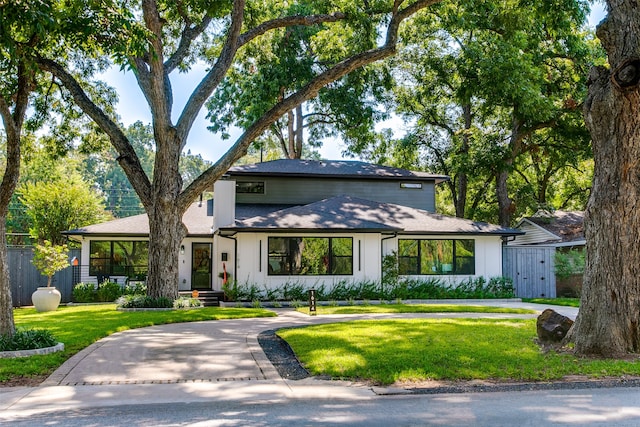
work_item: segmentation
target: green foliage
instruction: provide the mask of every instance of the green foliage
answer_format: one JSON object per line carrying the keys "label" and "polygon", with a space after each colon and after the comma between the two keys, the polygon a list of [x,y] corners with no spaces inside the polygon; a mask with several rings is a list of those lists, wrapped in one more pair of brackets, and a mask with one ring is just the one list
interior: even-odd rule
{"label": "green foliage", "polygon": [[95,302],[96,298],[96,291],[94,283],[79,283],[74,286],[72,293],[72,297],[75,302],[82,303],[90,303]]}
{"label": "green foliage", "polygon": [[173,302],[170,298],[162,297],[155,298],[150,296],[144,295],[124,295],[119,298],[116,301],[117,306],[121,308],[173,308]]}
{"label": "green foliage", "polygon": [[173,301],[173,308],[178,309],[203,307],[202,303],[199,299],[195,298],[187,297],[180,297]]}
{"label": "green foliage", "polygon": [[41,244],[34,244],[34,255],[32,261],[33,265],[44,275],[48,278],[47,286],[50,287],[53,275],[57,272],[69,266],[68,251],[66,244],[60,245],[52,245],[50,241],[46,240]]}
{"label": "green foliage", "polygon": [[59,245],[67,240],[60,232],[105,220],[109,217],[104,212],[103,199],[99,194],[91,189],[89,185],[76,175],[72,175],[65,180],[45,181],[24,184],[20,189],[22,193],[20,200],[25,206],[30,225],[29,232],[31,236],[39,241],[47,240]]}
{"label": "green foliage", "polygon": [[6,335],[0,335],[0,351],[9,351],[28,350],[44,348],[55,346],[58,342],[51,332],[51,331],[44,329],[17,329],[14,335],[10,336]]}
{"label": "green foliage", "polygon": [[106,282],[100,284],[96,290],[96,300],[99,302],[112,302],[114,301],[123,294],[123,290],[121,286],[117,283],[108,281],[104,281]]}
{"label": "green foliage", "polygon": [[278,300],[291,301],[307,301],[309,288],[315,289],[317,301],[391,300],[398,299],[480,299],[513,298],[516,293],[511,279],[504,277],[493,277],[488,280],[483,277],[469,278],[455,285],[437,278],[423,279],[402,278],[392,285],[383,285],[379,282],[369,281],[352,282],[347,280],[336,281],[332,286],[318,285],[307,287],[300,283],[294,283],[288,282],[273,289],[265,287],[261,290],[257,285],[248,283],[240,284],[234,283],[223,288],[228,299],[232,301],[274,301]]}
{"label": "green foliage", "polygon": [[584,272],[585,262],[585,251],[583,250],[571,249],[573,250],[565,251],[556,250],[554,257],[556,277],[560,279],[566,279],[575,274],[581,274]]}

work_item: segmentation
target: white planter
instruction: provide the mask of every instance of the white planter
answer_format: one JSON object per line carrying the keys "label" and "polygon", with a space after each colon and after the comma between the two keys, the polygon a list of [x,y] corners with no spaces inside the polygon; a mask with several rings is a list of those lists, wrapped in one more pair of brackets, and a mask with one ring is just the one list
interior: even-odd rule
{"label": "white planter", "polygon": [[39,287],[32,295],[32,301],[35,307],[38,312],[54,311],[58,308],[61,298],[60,292],[54,287]]}

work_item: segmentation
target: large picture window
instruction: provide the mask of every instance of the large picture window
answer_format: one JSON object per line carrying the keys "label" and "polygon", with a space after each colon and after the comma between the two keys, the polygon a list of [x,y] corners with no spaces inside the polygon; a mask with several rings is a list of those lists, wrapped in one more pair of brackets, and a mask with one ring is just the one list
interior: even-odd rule
{"label": "large picture window", "polygon": [[353,243],[352,238],[329,238],[307,237],[269,237],[268,242],[268,275],[353,275]]}
{"label": "large picture window", "polygon": [[146,271],[148,263],[148,241],[90,241],[90,250],[89,275],[132,276],[141,271]]}
{"label": "large picture window", "polygon": [[475,241],[471,239],[443,240],[411,239],[398,239],[398,260],[399,274],[406,275],[475,275]]}

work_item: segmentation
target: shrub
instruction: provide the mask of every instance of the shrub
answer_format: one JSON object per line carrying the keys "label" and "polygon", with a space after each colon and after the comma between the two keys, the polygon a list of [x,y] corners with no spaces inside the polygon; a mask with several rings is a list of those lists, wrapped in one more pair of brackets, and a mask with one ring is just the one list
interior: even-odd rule
{"label": "shrub", "polygon": [[129,283],[124,287],[123,291],[123,295],[146,295],[147,288],[145,283],[135,282],[133,283]]}
{"label": "shrub", "polygon": [[201,301],[200,300],[196,298],[184,297],[179,297],[178,299],[174,300],[173,304],[173,308],[179,309],[182,308],[191,308],[202,307],[203,305]]}
{"label": "shrub", "polygon": [[100,302],[111,302],[115,300],[123,294],[122,289],[118,283],[112,282],[102,282],[96,291],[96,300]]}
{"label": "shrub", "polygon": [[30,329],[24,330],[18,329],[13,336],[5,335],[0,335],[0,351],[7,351],[28,350],[51,347],[56,345],[57,341],[49,330],[39,329]]}
{"label": "shrub", "polygon": [[556,251],[554,256],[556,276],[560,279],[566,279],[575,274],[581,274],[584,272],[585,262],[585,252],[582,250],[575,250],[563,251]]}
{"label": "shrub", "polygon": [[117,299],[116,303],[118,307],[123,308],[173,308],[173,302],[171,299],[164,297],[160,297],[156,298],[145,295],[124,295]]}
{"label": "shrub", "polygon": [[95,285],[92,283],[79,283],[74,286],[72,293],[72,297],[75,302],[82,303],[88,303],[95,302],[96,298]]}

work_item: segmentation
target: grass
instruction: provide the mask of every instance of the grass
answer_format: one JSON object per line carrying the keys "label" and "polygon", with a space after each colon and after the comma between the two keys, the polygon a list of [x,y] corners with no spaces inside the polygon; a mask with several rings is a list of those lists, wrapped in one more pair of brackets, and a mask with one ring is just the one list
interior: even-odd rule
{"label": "grass", "polygon": [[106,304],[102,305],[72,306],[62,306],[56,311],[40,313],[31,308],[13,310],[17,328],[34,329],[49,329],[58,341],[65,344],[65,351],[47,355],[8,359],[0,359],[0,383],[16,382],[19,378],[48,376],[66,360],[74,354],[98,340],[119,331],[155,325],[172,323],[252,317],[263,317],[276,316],[273,312],[261,309],[209,307],[195,310],[145,311],[126,312],[115,310],[115,304]]}
{"label": "grass", "polygon": [[306,368],[314,375],[326,375],[336,378],[365,379],[382,385],[432,380],[465,380],[478,379],[535,381],[558,380],[568,375],[584,375],[590,377],[599,377],[629,375],[640,375],[640,362],[613,360],[599,360],[578,358],[568,353],[542,353],[535,341],[536,333],[535,320],[463,319],[410,319],[398,320],[357,321],[280,330],[277,334],[289,343]]}
{"label": "grass", "polygon": [[[357,314],[380,313],[485,313],[498,313],[521,314],[535,314],[537,311],[525,309],[497,307],[488,306],[464,305],[431,304],[383,304],[379,305],[373,305],[329,306],[320,305],[316,307],[316,314],[322,315],[337,314]],[[302,313],[309,314],[309,307],[301,307],[296,310]]]}
{"label": "grass", "polygon": [[562,306],[579,307],[580,305],[580,298],[522,298],[522,301],[525,302],[541,304],[556,305]]}

